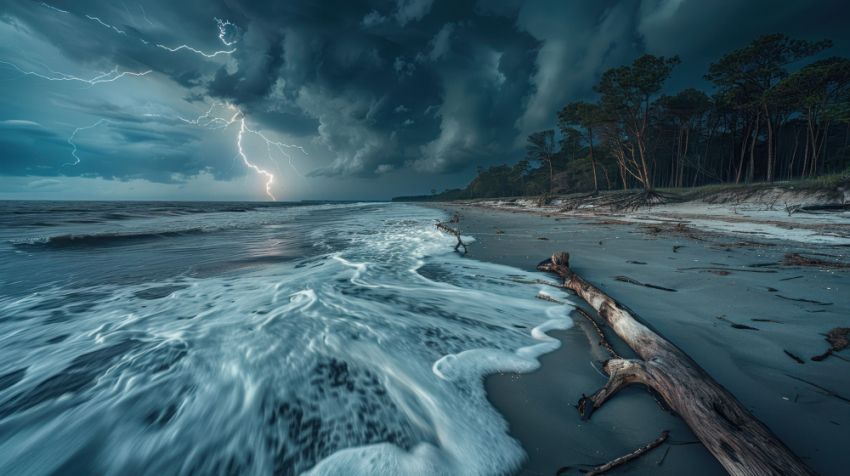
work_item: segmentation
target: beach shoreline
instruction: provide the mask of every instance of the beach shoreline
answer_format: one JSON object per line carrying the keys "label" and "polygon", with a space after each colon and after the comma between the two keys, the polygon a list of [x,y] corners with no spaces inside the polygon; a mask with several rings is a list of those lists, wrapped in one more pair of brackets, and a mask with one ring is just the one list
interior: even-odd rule
{"label": "beach shoreline", "polygon": [[[819,474],[839,474],[842,469],[842,436],[850,422],[846,398],[850,393],[850,383],[836,377],[847,372],[847,362],[835,357],[818,363],[809,359],[830,347],[821,335],[835,327],[850,327],[850,300],[846,296],[847,268],[780,266],[784,254],[795,253],[834,262],[847,262],[846,219],[789,213],[784,218],[760,205],[685,203],[626,213],[560,212],[554,207],[486,202],[428,204],[462,218],[456,225],[463,235],[474,236],[466,257],[508,265],[536,274],[536,264],[557,252],[570,252],[572,269],[633,310],[684,351],[731,392]],[[663,411],[644,390],[630,389],[620,393],[585,424],[574,407],[581,396],[599,389],[607,380],[598,361],[606,358],[583,315],[572,313],[578,326],[553,334],[565,343],[560,349],[541,358],[542,369],[525,375],[507,374],[490,376],[485,383],[489,399],[510,424],[511,434],[521,442],[529,456],[521,474],[551,474],[568,465],[570,475],[630,452],[657,438],[663,430],[671,430],[670,442],[611,474],[726,474],[719,464],[697,439],[681,420]],[[578,297],[551,287],[547,294],[592,312]],[[617,336],[608,336],[619,353],[628,357],[631,351]],[[649,288],[613,278],[622,276],[675,291]],[[536,294],[543,285],[529,285],[529,294]],[[796,363],[785,351],[801,357],[805,364]]]}

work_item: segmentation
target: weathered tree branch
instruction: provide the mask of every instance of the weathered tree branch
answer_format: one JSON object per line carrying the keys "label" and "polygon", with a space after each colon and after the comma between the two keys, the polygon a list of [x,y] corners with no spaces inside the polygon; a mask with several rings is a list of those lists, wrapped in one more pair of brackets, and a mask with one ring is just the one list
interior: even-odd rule
{"label": "weathered tree branch", "polygon": [[[615,359],[622,359],[622,357],[618,354],[616,352],[607,340],[600,326],[583,310],[581,308],[575,307],[574,309],[587,318],[594,327],[600,337],[599,345],[604,346],[612,355]],[[565,303],[557,300],[547,295],[539,293],[534,297],[558,304],[564,305]]]}
{"label": "weathered tree branch", "polygon": [[834,353],[844,349],[850,346],[850,342],[847,337],[850,332],[850,328],[837,327],[828,332],[826,340],[833,346],[822,355],[810,358],[813,361],[821,361],[832,355],[841,359],[846,360],[848,359],[837,355]]}
{"label": "weathered tree branch", "polygon": [[450,221],[444,222],[438,222],[436,225],[437,228],[443,231],[456,236],[458,241],[454,248],[455,251],[458,251],[459,247],[463,246],[465,253],[467,250],[467,246],[462,242],[461,235],[459,231],[446,225],[445,223],[459,222],[459,218],[457,214]]}
{"label": "weathered tree branch", "polygon": [[634,452],[615,459],[601,466],[595,468],[584,475],[586,476],[597,476],[611,469],[634,459],[642,455],[663,443],[668,438],[669,431],[665,430],[660,438],[639,449]]}
{"label": "weathered tree branch", "polygon": [[604,364],[604,368],[610,377],[606,385],[589,396],[582,395],[578,408],[583,421],[589,421],[593,411],[599,408],[608,400],[625,387],[633,383],[640,383],[647,384],[646,367],[643,361],[638,360],[616,359],[611,359]]}
{"label": "weathered tree branch", "polygon": [[785,255],[780,264],[784,266],[796,266],[819,267],[827,267],[846,268],[850,267],[850,264],[837,262],[830,262],[812,258],[805,257],[794,253],[790,253]]}
{"label": "weathered tree branch", "polygon": [[558,273],[565,281],[565,285],[592,306],[612,329],[638,354],[642,361],[616,359],[608,362],[606,368],[612,377],[607,386],[588,397],[583,397],[583,416],[599,407],[619,390],[629,383],[642,383],[659,393],[672,409],[679,414],[707,448],[732,475],[816,475],[813,471],[756,418],[726,389],[715,381],[685,353],[649,327],[635,313],[577,275],[569,267],[569,254],[561,253],[539,264],[537,269]]}
{"label": "weathered tree branch", "polygon": [[596,330],[600,336],[600,340],[599,345],[603,345],[610,352],[614,358],[622,358],[616,352],[607,340],[607,339],[599,325],[583,310],[577,307],[574,309],[585,316],[587,320],[589,320]]}

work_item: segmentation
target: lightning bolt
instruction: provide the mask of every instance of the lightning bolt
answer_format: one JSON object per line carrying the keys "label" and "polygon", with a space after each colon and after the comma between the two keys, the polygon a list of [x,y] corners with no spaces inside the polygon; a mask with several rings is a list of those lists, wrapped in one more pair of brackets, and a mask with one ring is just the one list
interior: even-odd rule
{"label": "lightning bolt", "polygon": [[217,18],[213,18],[217,23],[219,30],[219,37],[222,42],[225,46],[230,46],[237,42],[236,41],[230,42],[226,41],[224,37],[225,37],[226,33],[226,26],[234,26],[229,20],[223,21]]}
{"label": "lightning bolt", "polygon": [[250,163],[242,148],[242,140],[244,133],[246,130],[244,114],[241,120],[241,127],[238,136],[237,144],[239,149],[239,154],[242,158],[245,164],[259,173],[268,176],[268,181],[266,184],[266,193],[271,197],[273,201],[276,201],[270,190],[271,185],[274,179],[274,175]]}
{"label": "lightning bolt", "polygon": [[144,20],[148,22],[149,25],[153,26],[153,23],[146,17],[146,13],[142,5],[137,2],[133,2],[141,9],[143,16]]}
{"label": "lightning bolt", "polygon": [[87,83],[93,85],[100,83],[114,81],[128,75],[133,76],[145,76],[153,71],[150,70],[138,73],[126,71],[119,73],[117,65],[112,71],[106,72],[101,72],[101,74],[91,79],[85,79],[68,74],[55,71],[43,64],[52,76],[41,74],[37,72],[24,70],[13,64],[5,61],[0,61],[0,65],[5,66],[5,69],[12,69],[22,74],[20,76],[2,81],[14,80],[24,76],[33,76],[52,81],[74,81]]}
{"label": "lightning bolt", "polygon": [[45,74],[34,71],[25,70],[12,63],[5,61],[0,61],[0,66],[4,69],[13,70],[22,73],[18,76],[13,78],[0,80],[1,81],[10,81],[18,79],[25,76],[33,76],[51,81],[70,81],[83,82],[92,86],[99,83],[114,81],[128,75],[135,76],[144,76],[152,72],[152,70],[136,73],[127,71],[119,73],[117,65],[112,71],[106,72],[102,72],[97,76],[91,79],[87,79],[68,74],[55,71],[47,65],[28,56],[26,52],[21,49],[8,44],[7,48],[16,48],[30,61],[44,68],[49,74]]}
{"label": "lightning bolt", "polygon": [[106,23],[101,20],[100,18],[91,16],[87,14],[85,16],[91,20],[96,21],[102,25],[108,28],[110,28],[114,30],[118,33],[129,37],[126,33],[125,31],[121,30],[114,26]]}
{"label": "lightning bolt", "polygon": [[[281,174],[280,166],[273,156],[273,147],[286,157],[290,166],[298,176],[303,177],[292,162],[292,156],[284,149],[298,149],[306,155],[306,151],[301,147],[271,140],[264,135],[262,131],[250,129],[246,123],[246,114],[231,104],[214,103],[211,107],[196,119],[179,118],[184,122],[208,129],[222,129],[223,134],[231,124],[238,122],[240,126],[236,143],[238,153],[234,158],[234,163],[240,157],[246,166],[267,177],[266,193],[272,200],[277,201],[270,188],[274,182],[274,174],[252,163],[249,159],[243,147],[243,140],[246,132],[253,134],[263,140],[266,144],[269,158]],[[0,61],[0,67],[17,71],[21,75],[11,80],[26,76],[33,76],[51,81],[77,81],[93,85],[104,82],[111,82],[128,75],[137,76],[144,76],[152,72],[152,70],[136,73],[127,71],[119,72],[117,65],[112,71],[103,73],[91,79],[87,79],[55,71],[43,63],[35,62],[46,69],[50,74],[25,70],[10,62]],[[59,172],[65,165],[78,165],[81,160],[77,153],[78,149],[73,140],[79,132],[110,123],[108,119],[101,119],[92,125],[75,128],[67,141],[72,148],[71,154],[74,160],[59,167]],[[185,49],[209,58],[224,54],[232,54],[236,49],[217,51],[209,54],[184,44],[173,48],[158,43],[157,47],[173,52]],[[230,21],[214,18],[219,31],[219,39],[228,48],[238,41],[227,41],[228,27],[237,28]],[[130,37],[125,31],[107,23],[97,17],[84,15],[89,19],[124,36]],[[236,112],[230,117],[220,117],[212,113],[217,106],[223,106]],[[130,18],[132,23],[138,27],[131,12],[123,1],[119,0]],[[145,10],[141,4],[134,2],[141,10],[145,21],[149,24],[154,25],[146,16]],[[42,6],[64,13],[70,13],[51,6],[39,1]],[[149,117],[159,116],[159,114],[145,113],[144,116]],[[153,108],[149,102],[145,109],[149,110]],[[147,41],[138,39],[147,45]]]}
{"label": "lightning bolt", "polygon": [[68,11],[62,10],[58,8],[54,7],[43,2],[38,2],[40,5],[52,10],[54,10],[63,13],[71,13]]}
{"label": "lightning bolt", "polygon": [[[234,166],[237,159],[241,158],[246,165],[261,174],[266,175],[269,179],[266,185],[266,192],[272,199],[276,200],[271,191],[271,185],[274,179],[273,174],[256,166],[250,162],[242,145],[245,133],[251,133],[263,140],[266,144],[270,159],[282,175],[280,167],[272,154],[272,147],[277,148],[288,160],[289,165],[299,177],[304,177],[298,171],[292,162],[292,157],[283,149],[298,149],[307,156],[306,152],[301,146],[287,144],[271,140],[260,131],[249,128],[246,123],[246,115],[234,105],[227,103],[214,102],[212,106],[201,115],[195,119],[179,118],[184,122],[213,130],[222,129],[223,134],[231,124],[239,122],[240,126],[237,141],[238,154],[234,158]],[[218,106],[235,112],[232,117],[220,117],[213,112]]]}
{"label": "lightning bolt", "polygon": [[[182,49],[186,49],[206,57],[209,58],[214,57],[220,54],[231,54],[235,52],[235,48],[229,51],[224,50],[215,52],[211,54],[208,54],[186,45],[182,45],[175,48],[171,48],[160,44],[156,46],[174,52]],[[237,42],[236,41],[228,42],[225,38],[227,26],[234,26],[229,20],[223,21],[214,17],[214,20],[217,24],[219,31],[218,37],[225,46],[230,46]]]}
{"label": "lightning bolt", "polygon": [[[176,52],[184,49],[198,54],[208,58],[216,57],[221,54],[233,54],[237,49],[216,51],[210,54],[184,44],[173,48],[158,43],[156,46],[171,52]],[[227,46],[233,45],[236,41],[228,42],[225,38],[227,26],[234,26],[229,20],[223,21],[214,17],[214,20],[217,24],[219,31],[219,37],[223,44]],[[120,34],[137,40],[148,46],[149,42],[143,39],[130,37],[125,31],[105,22],[99,18],[86,14],[85,16],[89,19],[98,22],[103,26],[111,29]],[[132,24],[138,27],[132,15],[122,0],[121,3],[130,17]],[[151,21],[147,19],[144,9],[141,4],[135,3],[142,11],[145,20],[151,25],[154,25]],[[52,9],[49,5],[44,5]]]}
{"label": "lightning bolt", "polygon": [[280,172],[280,168],[277,162],[273,157],[271,147],[272,145],[276,146],[281,153],[283,155],[287,158],[290,166],[298,176],[303,178],[304,176],[300,174],[292,162],[292,157],[282,149],[287,148],[293,148],[301,150],[302,153],[307,154],[302,147],[294,145],[285,144],[278,142],[272,141],[264,136],[261,131],[256,131],[246,128],[246,130],[262,138],[266,143],[269,154],[269,159],[274,162]]}
{"label": "lightning bolt", "polygon": [[[211,129],[216,129],[221,128],[225,129],[232,123],[236,122],[237,118],[242,112],[230,105],[216,102],[204,114],[193,120],[189,120],[181,117],[180,120],[195,125],[202,127],[207,127]],[[229,109],[238,111],[229,120],[211,115],[214,108],[223,106]]]}
{"label": "lightning bolt", "polygon": [[[184,122],[206,128],[226,130],[228,126],[238,122],[240,126],[236,144],[239,153],[234,159],[241,158],[244,164],[258,173],[267,177],[265,188],[266,194],[275,202],[276,198],[272,193],[271,189],[275,177],[272,173],[251,162],[243,146],[243,142],[246,132],[253,134],[265,141],[269,154],[269,159],[273,161],[280,172],[280,167],[272,155],[272,146],[276,147],[281,153],[289,159],[289,163],[298,176],[302,176],[292,164],[292,157],[285,152],[285,148],[300,149],[306,156],[306,151],[300,146],[286,144],[269,139],[260,131],[250,129],[246,123],[246,115],[236,107],[230,104],[214,103],[208,110],[204,111],[202,115],[195,119],[179,118]],[[112,121],[105,119],[101,119],[92,125],[79,127],[74,130],[67,141],[72,147],[71,154],[75,160],[64,164],[59,168],[59,172],[67,165],[76,166],[82,161],[77,154],[78,148],[74,141],[75,136],[82,131],[95,128],[102,125],[109,125]],[[213,114],[214,108],[221,107],[234,111],[233,117],[218,117]],[[158,116],[158,114],[147,113],[143,116]],[[151,109],[152,105],[148,104],[145,109]]]}
{"label": "lightning bolt", "polygon": [[223,50],[221,51],[217,51],[211,54],[208,54],[196,49],[186,45],[181,45],[175,48],[171,48],[160,44],[155,45],[160,48],[165,49],[169,51],[174,52],[185,49],[201,55],[205,57],[210,58],[214,57],[220,54],[231,54],[237,50],[235,49],[228,51]]}
{"label": "lightning bolt", "polygon": [[138,26],[135,21],[133,16],[126,5],[123,1],[123,0],[119,3],[121,3],[131,20],[131,23],[138,28]]}
{"label": "lightning bolt", "polygon": [[[106,27],[115,31],[116,32],[129,38],[137,40],[146,45],[150,43],[143,39],[134,37],[127,35],[125,31],[121,30],[114,26],[106,23],[99,18],[91,16],[86,14],[85,16],[90,19],[97,22]],[[135,22],[133,21],[133,22],[135,26]],[[126,10],[126,4],[125,7]]]}
{"label": "lightning bolt", "polygon": [[[184,44],[173,48],[157,43],[157,47],[173,52],[176,52],[184,49],[201,55],[205,57],[210,58],[223,54],[233,54],[237,49],[216,51],[210,54]],[[218,37],[225,46],[232,46],[237,41],[228,42],[225,38],[228,26],[235,26],[228,20],[223,21],[214,17],[214,20],[217,24],[219,31]],[[105,22],[99,18],[86,14],[85,16],[89,19],[98,22],[103,26],[111,29],[118,33],[131,38],[125,31]],[[138,27],[133,16],[126,5],[123,0],[119,0],[122,5],[129,16],[134,26]],[[71,13],[68,11],[62,10],[47,4],[42,1],[38,3],[47,8],[64,13]],[[144,19],[151,25],[154,25],[146,16],[145,10],[138,2],[134,2],[142,11]],[[135,37],[147,46],[150,42]]]}
{"label": "lightning bolt", "polygon": [[71,155],[75,158],[75,162],[71,163],[66,163],[59,167],[59,172],[65,165],[76,165],[80,163],[80,158],[76,155],[77,147],[73,140],[76,134],[82,130],[91,129],[105,123],[109,125],[110,121],[106,119],[101,119],[96,123],[90,126],[78,127],[71,135],[67,141],[73,148]]}

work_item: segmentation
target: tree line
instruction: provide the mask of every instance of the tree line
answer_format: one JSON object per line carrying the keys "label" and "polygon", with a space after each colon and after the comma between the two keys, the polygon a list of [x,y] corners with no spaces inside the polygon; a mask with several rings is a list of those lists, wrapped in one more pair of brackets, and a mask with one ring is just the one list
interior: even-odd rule
{"label": "tree line", "polygon": [[465,188],[431,194],[433,198],[444,199],[510,196],[636,188],[689,187],[713,183],[738,183],[813,178],[820,175],[850,171],[848,144],[850,137],[850,58],[830,57],[799,65],[833,46],[830,40],[813,42],[792,39],[782,34],[765,35],[712,63],[703,78],[713,85],[713,95],[692,87],[669,96],[661,91],[680,60],[678,56],[668,58],[646,54],[636,59],[632,64],[606,70],[593,90],[598,96],[597,102],[571,102],[557,112],[558,142],[553,128],[528,135],[526,157],[513,167],[505,165],[478,169],[478,176]]}

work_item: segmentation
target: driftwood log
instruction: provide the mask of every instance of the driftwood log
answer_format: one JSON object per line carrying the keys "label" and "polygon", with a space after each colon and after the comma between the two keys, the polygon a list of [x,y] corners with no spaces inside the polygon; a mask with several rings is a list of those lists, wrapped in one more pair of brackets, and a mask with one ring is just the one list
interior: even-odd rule
{"label": "driftwood log", "polygon": [[437,221],[436,227],[441,230],[452,235],[456,236],[458,242],[453,249],[457,252],[461,246],[464,248],[464,254],[467,250],[467,247],[465,243],[462,242],[460,231],[456,229],[449,227],[446,223],[455,223],[460,221],[459,215],[455,214],[451,220],[444,222]]}
{"label": "driftwood log", "polygon": [[609,359],[604,366],[610,377],[606,386],[591,395],[583,398],[579,405],[585,419],[620,390],[633,383],[643,384],[657,392],[673,410],[681,416],[699,439],[731,475],[817,475],[774,434],[756,418],[727,390],[713,379],[683,351],[651,329],[635,313],[577,275],[569,267],[569,253],[561,253],[539,264],[538,270],[555,272],[563,278],[566,286],[591,305],[611,328],[640,356],[641,360]]}

